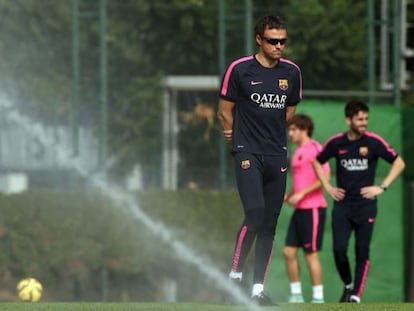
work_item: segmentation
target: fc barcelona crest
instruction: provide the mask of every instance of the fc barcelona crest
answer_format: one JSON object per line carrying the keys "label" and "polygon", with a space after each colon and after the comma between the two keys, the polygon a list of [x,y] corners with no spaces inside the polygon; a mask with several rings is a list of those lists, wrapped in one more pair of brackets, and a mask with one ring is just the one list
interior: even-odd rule
{"label": "fc barcelona crest", "polygon": [[284,91],[286,91],[288,88],[288,80],[286,79],[279,79],[279,88]]}
{"label": "fc barcelona crest", "polygon": [[361,156],[366,156],[368,153],[368,147],[364,146],[359,148],[359,152]]}
{"label": "fc barcelona crest", "polygon": [[241,167],[244,169],[249,169],[250,167],[250,160],[243,160],[241,163]]}

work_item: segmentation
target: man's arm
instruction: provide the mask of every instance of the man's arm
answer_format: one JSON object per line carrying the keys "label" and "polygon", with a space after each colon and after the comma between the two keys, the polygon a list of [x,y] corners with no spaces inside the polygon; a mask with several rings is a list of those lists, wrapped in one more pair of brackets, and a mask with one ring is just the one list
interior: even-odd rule
{"label": "man's arm", "polygon": [[339,201],[343,199],[345,196],[345,190],[341,188],[336,188],[331,185],[330,180],[324,171],[321,165],[317,159],[313,160],[313,165],[315,172],[322,184],[322,185],[329,194],[335,201]]}
{"label": "man's arm", "polygon": [[288,121],[292,118],[295,113],[296,109],[296,106],[287,106],[286,113],[286,121]]}
{"label": "man's arm", "polygon": [[[316,181],[301,191],[296,193],[290,192],[285,198],[285,200],[288,204],[295,205],[300,201],[308,194],[320,188],[321,188],[322,184],[320,180],[318,180]],[[329,173],[324,172],[324,174],[328,174],[329,176]]]}
{"label": "man's arm", "polygon": [[388,174],[384,180],[383,180],[382,184],[385,188],[389,187],[394,180],[402,173],[405,168],[405,163],[403,159],[399,156],[398,156],[393,163],[390,169]]}
{"label": "man's arm", "polygon": [[380,186],[375,186],[363,187],[360,192],[363,197],[368,199],[373,198],[378,195],[383,193],[392,183],[403,171],[405,168],[405,163],[403,159],[399,156],[394,160],[394,161],[387,175],[383,181]]}
{"label": "man's arm", "polygon": [[227,100],[221,99],[219,101],[219,106],[217,114],[220,123],[223,131],[223,134],[226,140],[229,144],[232,144],[233,133],[234,111],[235,103]]}
{"label": "man's arm", "polygon": [[[322,183],[318,178],[315,182],[307,186],[307,187],[296,193],[291,193],[285,200],[288,204],[295,205],[301,201],[305,196],[314,191],[322,187]],[[329,181],[331,176],[329,168],[327,166],[325,169],[321,166],[322,171],[328,181]]]}

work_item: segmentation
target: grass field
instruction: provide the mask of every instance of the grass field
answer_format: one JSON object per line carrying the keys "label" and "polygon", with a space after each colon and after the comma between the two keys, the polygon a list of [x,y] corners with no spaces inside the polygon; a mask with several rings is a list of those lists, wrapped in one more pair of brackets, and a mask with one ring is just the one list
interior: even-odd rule
{"label": "grass field", "polygon": [[[253,309],[248,307],[213,304],[179,303],[37,303],[33,304],[21,303],[0,303],[0,310],[5,311],[24,311],[28,310],[35,311],[80,311],[131,311],[135,310],[140,311],[250,311]],[[395,303],[393,304],[387,303],[381,304],[377,303],[345,304],[334,303],[318,304],[311,304],[281,304],[275,307],[256,307],[255,310],[284,310],[289,311],[300,310],[311,311],[315,310],[322,311],[350,310],[357,311],[375,310],[376,311],[393,310],[397,311],[402,310],[414,310],[414,304]]]}

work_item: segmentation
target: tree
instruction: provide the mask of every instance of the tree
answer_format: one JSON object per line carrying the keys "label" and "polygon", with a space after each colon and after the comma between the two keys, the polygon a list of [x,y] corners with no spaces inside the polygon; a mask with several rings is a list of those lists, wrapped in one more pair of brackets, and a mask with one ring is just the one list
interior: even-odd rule
{"label": "tree", "polygon": [[18,105],[22,107],[25,111],[37,116],[45,115],[65,118],[69,110],[70,104],[71,81],[70,72],[70,40],[61,40],[62,37],[70,38],[70,7],[66,6],[62,1],[58,2],[51,0],[38,1],[34,0],[0,1],[0,28],[2,40],[0,46],[0,52],[3,57],[0,69],[1,73],[0,80],[3,85],[3,94],[5,93]]}
{"label": "tree", "polygon": [[[139,0],[107,0],[108,26],[106,36],[108,51],[109,156],[115,160],[112,171],[115,175],[124,176],[137,162],[152,168],[150,175],[159,175],[161,146],[162,110],[162,95],[161,78],[166,75],[190,74],[195,75],[218,74],[218,37],[217,2],[209,0],[161,0],[157,1]],[[8,60],[0,63],[0,81],[11,97],[24,112],[50,123],[69,124],[71,109],[72,83],[72,35],[71,31],[72,13],[71,1],[42,0],[24,0],[4,1],[0,2],[0,33],[2,37],[0,52]],[[300,65],[303,73],[305,89],[364,89],[366,84],[366,5],[364,1],[335,0],[283,1],[264,0],[254,3],[253,19],[266,14],[279,14],[288,22],[289,42],[285,55]],[[81,117],[80,121],[82,125],[99,130],[100,105],[99,100],[99,36],[98,1],[79,0],[80,8]],[[244,55],[245,25],[243,4],[236,0],[226,0],[226,63]],[[201,152],[199,159],[202,164],[217,165],[217,137],[208,142],[194,136],[196,131],[187,131],[180,142],[184,148],[193,148],[196,138],[207,152]],[[185,163],[193,163],[194,154],[187,149],[182,152],[185,170],[190,168]]]}

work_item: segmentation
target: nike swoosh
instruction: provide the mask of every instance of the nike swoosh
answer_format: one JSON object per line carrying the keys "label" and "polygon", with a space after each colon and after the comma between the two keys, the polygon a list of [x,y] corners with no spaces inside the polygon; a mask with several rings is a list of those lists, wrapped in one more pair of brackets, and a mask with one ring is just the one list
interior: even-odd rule
{"label": "nike swoosh", "polygon": [[287,171],[287,167],[284,167],[280,168],[281,172],[286,172]]}
{"label": "nike swoosh", "polygon": [[342,149],[340,149],[339,152],[340,155],[345,154],[349,151]]}
{"label": "nike swoosh", "polygon": [[263,81],[251,81],[251,85],[257,85],[263,83]]}

